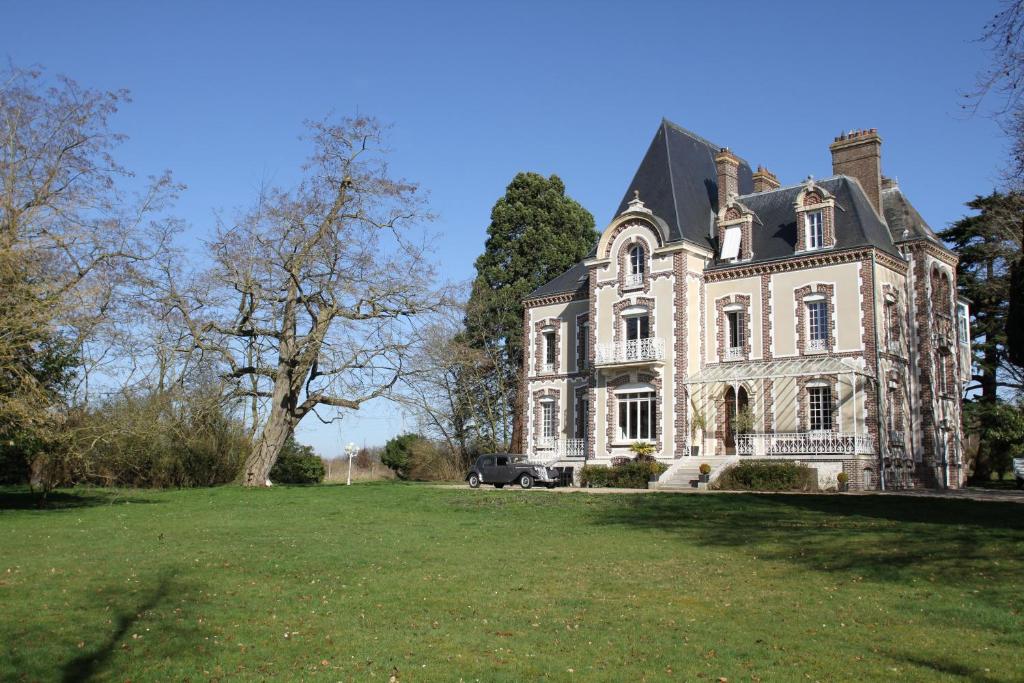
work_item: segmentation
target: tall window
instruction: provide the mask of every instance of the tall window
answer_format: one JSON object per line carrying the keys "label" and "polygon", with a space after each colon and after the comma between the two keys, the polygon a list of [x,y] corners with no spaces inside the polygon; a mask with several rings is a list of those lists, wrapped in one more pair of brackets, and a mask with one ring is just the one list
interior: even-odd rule
{"label": "tall window", "polygon": [[827,386],[808,387],[809,398],[810,429],[813,431],[829,431],[833,429],[832,416],[832,394],[831,387]]}
{"label": "tall window", "polygon": [[579,355],[577,359],[577,368],[582,369],[587,367],[589,355],[589,322],[584,322],[579,325],[577,329],[578,337],[577,349]]}
{"label": "tall window", "polygon": [[555,401],[545,401],[541,403],[542,409],[542,437],[546,440],[550,440],[555,438]]}
{"label": "tall window", "polygon": [[655,438],[656,432],[656,405],[654,392],[638,392],[618,395],[620,439],[625,440],[651,440]]}
{"label": "tall window", "polygon": [[640,246],[633,246],[630,251],[630,274],[636,276],[642,276],[645,268],[644,253],[644,249]]}
{"label": "tall window", "polygon": [[828,314],[827,302],[823,300],[821,301],[815,301],[807,303],[808,323],[808,330],[810,342],[810,348],[813,350],[821,350],[826,348],[829,335]]}
{"label": "tall window", "polygon": [[555,333],[552,331],[548,331],[544,333],[545,365],[545,370],[549,372],[553,372],[555,363],[557,350],[556,344]]}
{"label": "tall window", "polygon": [[626,340],[631,341],[648,338],[650,336],[649,315],[636,315],[625,318],[626,332]]}
{"label": "tall window", "polygon": [[587,434],[589,407],[589,399],[585,393],[581,393],[576,397],[575,418],[575,438],[580,439],[587,439]]}
{"label": "tall window", "polygon": [[806,243],[808,249],[819,249],[823,247],[823,219],[821,210],[805,213]]}
{"label": "tall window", "polygon": [[745,345],[746,339],[745,316],[742,310],[727,312],[728,338],[730,349],[742,349]]}

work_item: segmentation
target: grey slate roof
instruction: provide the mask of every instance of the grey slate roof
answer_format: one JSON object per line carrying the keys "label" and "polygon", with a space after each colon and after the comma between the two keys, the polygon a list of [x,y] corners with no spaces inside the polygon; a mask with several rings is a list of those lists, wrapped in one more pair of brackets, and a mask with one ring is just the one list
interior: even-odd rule
{"label": "grey slate roof", "polygon": [[[616,216],[625,211],[636,190],[647,208],[669,225],[669,241],[674,242],[684,239],[703,246],[711,246],[709,235],[715,232],[710,229],[717,211],[717,172],[714,157],[722,148],[683,128],[663,119],[645,155],[616,212]],[[753,191],[752,173],[748,163],[741,159],[738,176],[739,194],[746,194]]]}
{"label": "grey slate roof", "polygon": [[[668,121],[663,119],[615,215],[625,211],[636,190],[647,208],[668,224],[670,242],[685,240],[707,247],[717,253],[717,239],[709,236],[717,210],[717,173],[714,158],[720,147]],[[943,247],[932,230],[895,184],[888,180],[882,192],[884,223],[878,216],[858,182],[846,176],[835,176],[815,182],[836,197],[836,250],[872,246],[900,258],[896,243],[910,239],[926,238]],[[797,230],[794,201],[804,184],[794,185],[754,195],[751,169],[744,160],[739,167],[739,201],[756,214],[753,233],[753,263],[794,256]],[[578,292],[586,297],[585,267],[580,263],[532,292],[529,299]]]}
{"label": "grey slate roof", "polygon": [[[749,263],[774,260],[793,256],[796,248],[797,226],[794,204],[797,196],[805,185],[799,184],[768,192],[740,196],[737,200],[755,214],[752,235],[753,256]],[[888,230],[870,204],[859,183],[845,176],[837,176],[814,182],[833,195],[836,203],[835,220],[836,250],[865,246],[874,246],[897,257],[902,258],[893,243]],[[733,265],[729,262],[720,265]]]}

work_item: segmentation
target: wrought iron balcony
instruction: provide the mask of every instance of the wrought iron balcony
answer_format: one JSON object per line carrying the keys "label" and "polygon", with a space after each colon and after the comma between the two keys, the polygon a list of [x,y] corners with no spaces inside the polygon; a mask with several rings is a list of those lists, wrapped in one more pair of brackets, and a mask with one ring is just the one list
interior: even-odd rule
{"label": "wrought iron balcony", "polygon": [[643,273],[637,273],[635,274],[627,274],[625,277],[624,284],[625,288],[631,289],[638,288],[643,286],[643,280],[644,276]]}
{"label": "wrought iron balcony", "polygon": [[600,344],[596,347],[596,364],[601,365],[642,363],[659,361],[664,359],[665,351],[664,339],[651,337],[647,338],[610,343]]}
{"label": "wrought iron balcony", "polygon": [[587,443],[585,439],[548,438],[538,437],[536,444],[537,458],[548,460],[583,460],[586,456]]}
{"label": "wrought iron balcony", "polygon": [[814,431],[793,433],[748,433],[737,435],[736,440],[737,455],[743,456],[770,457],[787,456],[800,456],[874,454],[874,443],[872,438],[868,435],[829,431]]}
{"label": "wrought iron balcony", "polygon": [[809,340],[808,347],[810,351],[815,352],[822,352],[827,350],[828,339],[813,339],[813,338]]}
{"label": "wrought iron balcony", "polygon": [[727,347],[725,350],[725,361],[737,361],[745,359],[744,347],[740,346],[736,347]]}

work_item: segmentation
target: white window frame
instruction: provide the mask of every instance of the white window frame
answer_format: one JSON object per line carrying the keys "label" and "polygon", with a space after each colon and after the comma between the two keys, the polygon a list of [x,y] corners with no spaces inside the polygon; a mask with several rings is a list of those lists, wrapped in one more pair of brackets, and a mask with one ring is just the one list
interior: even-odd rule
{"label": "white window frame", "polygon": [[742,350],[746,344],[746,318],[745,311],[741,308],[726,311],[726,320],[727,348]]}
{"label": "white window frame", "polygon": [[630,260],[630,275],[642,277],[645,272],[645,249],[640,245],[634,245],[630,250],[629,254]]}
{"label": "white window frame", "polygon": [[[822,297],[805,301],[807,317],[807,336],[810,350],[820,351],[827,349],[829,337],[829,310],[828,301]],[[820,310],[820,314],[816,312]]]}
{"label": "white window frame", "polygon": [[654,441],[657,433],[657,412],[656,391],[639,391],[635,392],[616,394],[618,406],[618,432],[620,441]]}
{"label": "white window frame", "polygon": [[[635,320],[636,321],[637,335],[636,340],[645,339],[650,337],[650,326],[651,328],[650,313],[644,309],[644,312],[623,316],[623,322],[625,329],[625,337],[626,341],[633,341],[630,337],[630,323]],[[648,337],[643,337],[639,336],[642,329],[640,322],[639,322],[641,318],[647,318],[647,327]]]}
{"label": "white window frame", "polygon": [[549,329],[542,332],[543,336],[544,349],[543,364],[545,372],[554,372],[554,368],[557,360],[558,351],[556,341],[557,338],[554,330]]}
{"label": "white window frame", "polygon": [[742,239],[742,229],[741,225],[733,225],[725,227],[721,249],[721,258],[724,260],[728,259],[735,260],[739,258]]}
{"label": "white window frame", "polygon": [[541,422],[541,437],[546,441],[551,441],[555,439],[555,418],[556,402],[552,399],[541,400],[542,419]]}
{"label": "white window frame", "polygon": [[824,229],[823,210],[819,210],[809,211],[804,214],[805,230],[805,241],[806,249],[811,250],[820,249],[824,247]]}
{"label": "white window frame", "polygon": [[807,385],[808,397],[808,423],[809,431],[816,432],[825,432],[834,430],[832,410],[833,404],[832,387],[826,383]]}

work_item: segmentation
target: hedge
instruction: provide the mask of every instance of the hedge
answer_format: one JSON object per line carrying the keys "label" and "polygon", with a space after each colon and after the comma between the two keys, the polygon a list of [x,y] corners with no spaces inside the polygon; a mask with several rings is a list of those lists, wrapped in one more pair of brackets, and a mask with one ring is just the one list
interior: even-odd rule
{"label": "hedge", "polygon": [[667,470],[667,466],[651,458],[643,458],[642,456],[625,463],[608,467],[600,465],[586,465],[581,472],[581,482],[583,486],[622,488],[646,488],[652,475],[659,476]]}
{"label": "hedge", "polygon": [[817,491],[817,472],[801,463],[766,460],[741,462],[726,468],[715,482],[714,488],[724,490],[775,491]]}

